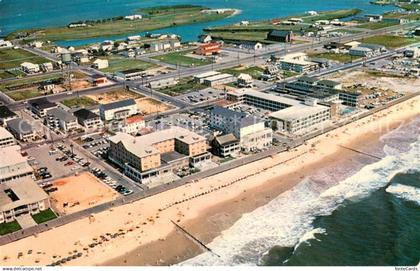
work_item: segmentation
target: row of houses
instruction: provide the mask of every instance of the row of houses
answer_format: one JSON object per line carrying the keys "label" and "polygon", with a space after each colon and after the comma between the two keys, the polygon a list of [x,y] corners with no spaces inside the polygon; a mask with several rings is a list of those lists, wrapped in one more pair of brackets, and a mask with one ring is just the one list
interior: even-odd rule
{"label": "row of houses", "polygon": [[48,72],[53,71],[54,67],[52,63],[50,62],[48,62],[40,64],[36,64],[29,62],[24,62],[20,64],[20,66],[21,70],[29,74],[41,72]]}

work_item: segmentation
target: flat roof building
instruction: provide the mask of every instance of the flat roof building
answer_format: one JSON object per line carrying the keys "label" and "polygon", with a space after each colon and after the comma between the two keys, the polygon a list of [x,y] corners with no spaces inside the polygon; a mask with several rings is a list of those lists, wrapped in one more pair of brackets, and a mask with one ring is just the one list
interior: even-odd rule
{"label": "flat roof building", "polygon": [[14,221],[16,217],[25,214],[33,215],[50,208],[50,203],[49,196],[30,178],[26,178],[19,180],[15,180],[4,183],[0,183],[0,223],[6,223]]}
{"label": "flat roof building", "polygon": [[100,114],[101,119],[105,121],[113,120],[117,120],[126,118],[130,116],[135,115],[138,113],[138,109],[136,101],[133,99],[125,99],[127,100],[123,100],[110,103],[106,104],[101,104],[99,108]]}
{"label": "flat roof building", "polygon": [[235,77],[233,75],[225,73],[221,73],[223,74],[218,74],[204,78],[203,80],[203,84],[204,84],[211,87],[213,86],[230,83],[235,81]]}
{"label": "flat roof building", "polygon": [[40,117],[45,117],[48,110],[58,107],[59,106],[55,103],[51,102],[46,98],[41,98],[37,99],[29,101],[29,106],[30,104],[31,111]]}
{"label": "flat roof building", "polygon": [[20,118],[16,118],[7,122],[7,128],[13,135],[16,139],[25,142],[35,140],[36,136],[36,132],[30,122],[25,119]]}
{"label": "flat roof building", "polygon": [[54,129],[59,129],[65,132],[66,132],[77,129],[77,118],[73,115],[65,110],[61,108],[54,108],[47,111],[46,122],[47,126]]}
{"label": "flat roof building", "polygon": [[1,105],[3,106],[0,106],[0,126],[6,126],[7,121],[11,120],[18,117],[17,116],[17,115],[6,106],[5,105]]}
{"label": "flat roof building", "polygon": [[11,133],[4,128],[2,127],[0,127],[0,148],[1,148],[9,146],[16,145],[16,143],[15,139]]}
{"label": "flat roof building", "polygon": [[76,117],[79,124],[86,128],[101,128],[103,125],[102,120],[101,122],[100,116],[93,112],[87,109],[83,108],[78,110],[73,113],[75,117]]}
{"label": "flat roof building", "polygon": [[20,179],[27,176],[33,176],[33,169],[28,163],[26,158],[21,155],[20,150],[21,152],[20,146],[16,145],[11,145],[13,146],[8,146],[0,149],[0,183],[1,183],[13,180]]}

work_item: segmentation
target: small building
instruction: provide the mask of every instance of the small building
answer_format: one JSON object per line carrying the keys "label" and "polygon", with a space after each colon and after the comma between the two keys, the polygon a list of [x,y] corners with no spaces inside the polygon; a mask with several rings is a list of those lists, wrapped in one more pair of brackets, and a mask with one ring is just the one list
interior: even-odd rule
{"label": "small building", "polygon": [[37,99],[29,101],[30,108],[32,112],[42,118],[46,116],[47,111],[54,108],[56,108],[59,106],[55,103],[51,102],[46,98],[41,98]]}
{"label": "small building", "polygon": [[30,178],[25,178],[23,179],[10,181],[5,183],[0,183],[0,224],[14,221],[18,216],[26,214],[33,215],[50,208],[50,203],[49,196]]}
{"label": "small building", "polygon": [[317,69],[319,64],[309,61],[307,55],[304,53],[292,53],[280,58],[280,65],[281,69],[286,70],[294,71],[300,73],[302,73],[312,71]]}
{"label": "small building", "polygon": [[99,47],[102,50],[106,52],[107,51],[112,51],[112,50],[114,47],[114,42],[110,40],[108,40],[103,42],[102,42]]}
{"label": "small building", "polygon": [[13,135],[17,140],[24,142],[28,142],[32,141],[36,139],[36,132],[33,126],[25,119],[20,118],[16,118],[11,120],[7,121],[7,128]]}
{"label": "small building", "polygon": [[129,20],[138,20],[142,19],[142,15],[138,14],[134,14],[132,15],[128,15],[124,17],[124,19]]}
{"label": "small building", "polygon": [[235,77],[233,75],[225,73],[221,74],[218,74],[213,76],[207,77],[203,79],[203,84],[212,87],[218,85],[227,84],[235,81]]}
{"label": "small building", "polygon": [[47,116],[46,114],[45,122],[48,127],[52,129],[59,129],[63,131],[64,132],[68,132],[77,129],[77,118],[73,115],[65,110],[61,108],[54,108],[47,111]]}
{"label": "small building", "polygon": [[358,46],[360,47],[367,48],[371,49],[374,54],[377,54],[382,52],[386,52],[386,47],[382,45],[374,44],[369,44],[363,43]]}
{"label": "small building", "polygon": [[303,23],[304,22],[302,18],[289,18],[288,20],[291,22],[299,23]]}
{"label": "small building", "polygon": [[242,21],[238,24],[241,26],[248,26],[250,24],[249,21]]}
{"label": "small building", "polygon": [[49,72],[53,71],[54,68],[52,63],[51,62],[48,62],[40,64],[40,67],[41,71],[45,72]]}
{"label": "small building", "polygon": [[89,129],[98,129],[103,127],[103,124],[100,118],[100,116],[87,109],[82,109],[76,110],[73,114],[77,119],[78,123],[82,126]]}
{"label": "small building", "polygon": [[349,50],[349,54],[352,56],[370,57],[373,56],[374,52],[373,53],[372,49],[364,47],[354,47]]}
{"label": "small building", "polygon": [[368,18],[369,21],[372,22],[379,22],[383,20],[383,15],[379,14],[366,14],[365,17]]}
{"label": "small building", "polygon": [[17,115],[6,106],[5,105],[1,105],[0,108],[0,126],[6,126],[7,121],[17,118]]}
{"label": "small building", "polygon": [[2,127],[0,127],[0,148],[6,147],[9,146],[16,145],[16,143],[15,139],[11,133],[9,131]]}
{"label": "small building", "polygon": [[[28,163],[27,159],[21,155],[21,149],[19,145],[12,145],[6,147],[0,148],[0,184],[11,181],[15,180],[19,180],[28,177],[33,177],[33,169]],[[0,201],[0,208],[2,205]],[[30,189],[29,187],[24,189]]]}
{"label": "small building", "polygon": [[107,77],[99,74],[95,74],[91,76],[92,83],[94,86],[98,86],[108,83],[108,81]]}
{"label": "small building", "polygon": [[239,74],[237,81],[238,86],[241,87],[252,87],[253,81],[253,79],[251,75],[243,73]]}
{"label": "small building", "polygon": [[144,73],[145,73],[143,69],[133,68],[135,69],[132,69],[121,71],[116,72],[116,77],[118,77],[126,81],[129,81],[139,79],[143,77]]}
{"label": "small building", "polygon": [[34,41],[30,43],[30,47],[31,46],[35,48],[41,48],[43,44],[43,42],[39,41]]}
{"label": "small building", "polygon": [[13,46],[13,44],[9,41],[5,41],[4,39],[0,39],[0,49],[5,49],[12,48]]}
{"label": "small building", "polygon": [[204,79],[212,76],[219,75],[220,73],[221,72],[214,71],[210,71],[208,72],[202,73],[194,76],[193,81],[194,79],[194,82],[202,84],[204,83]]}
{"label": "small building", "polygon": [[125,50],[123,53],[124,56],[130,58],[134,58],[136,55],[135,51],[132,49],[127,49],[129,50]]}
{"label": "small building", "polygon": [[211,42],[199,46],[194,52],[195,54],[200,55],[208,56],[209,55],[219,54],[221,50],[221,46],[220,43],[215,42]]}
{"label": "small building", "polygon": [[358,47],[361,43],[356,41],[352,41],[344,44],[345,48],[346,49],[348,50],[352,48]]}
{"label": "small building", "polygon": [[92,67],[96,69],[104,69],[109,67],[108,60],[106,59],[97,59],[93,61]]}
{"label": "small building", "polygon": [[172,78],[167,78],[153,81],[149,82],[148,86],[153,89],[160,89],[174,86],[178,84],[178,80],[176,78],[170,77]]}
{"label": "small building", "polygon": [[202,35],[200,35],[199,38],[199,42],[204,43],[208,43],[212,41],[212,37],[210,35],[204,34]]}
{"label": "small building", "polygon": [[310,16],[317,16],[318,14],[318,12],[314,11],[307,11],[306,14],[308,14]]}
{"label": "small building", "polygon": [[271,30],[267,35],[267,40],[281,42],[286,42],[284,43],[290,42],[288,43],[292,42],[293,38],[293,33],[292,31],[284,30]]}
{"label": "small building", "polygon": [[414,48],[409,48],[404,51],[404,56],[410,58],[416,58],[420,57],[420,48],[416,47],[412,47]]}
{"label": "small building", "polygon": [[212,148],[213,154],[214,154],[221,157],[226,157],[230,156],[234,157],[238,155],[240,151],[240,140],[235,137],[232,133],[224,135],[215,137],[211,143],[212,143]]}
{"label": "small building", "polygon": [[137,115],[129,117],[122,121],[122,125],[120,129],[120,132],[133,135],[137,135],[141,129],[143,129],[145,126],[145,122],[144,117],[139,115]]}
{"label": "small building", "polygon": [[127,100],[123,100],[110,103],[106,104],[101,104],[99,108],[100,116],[103,121],[107,121],[114,120],[124,119],[130,116],[135,115],[138,113],[138,109],[136,101],[133,99],[125,99]]}
{"label": "small building", "polygon": [[40,71],[40,68],[38,64],[34,64],[29,62],[24,62],[20,64],[21,69],[26,73],[30,74],[32,73],[36,73]]}
{"label": "small building", "polygon": [[340,42],[336,42],[334,41],[324,45],[324,48],[327,49],[345,49],[345,44]]}

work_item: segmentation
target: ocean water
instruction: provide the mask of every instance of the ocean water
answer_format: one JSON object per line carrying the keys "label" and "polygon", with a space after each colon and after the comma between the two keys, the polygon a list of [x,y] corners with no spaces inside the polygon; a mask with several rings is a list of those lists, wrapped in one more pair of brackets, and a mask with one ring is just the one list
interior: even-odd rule
{"label": "ocean water", "polygon": [[370,147],[367,151],[382,156],[381,160],[368,163],[366,159],[350,159],[348,165],[323,169],[313,176],[309,177],[291,190],[281,195],[266,205],[244,215],[234,225],[212,241],[209,245],[221,258],[207,252],[181,263],[181,265],[286,265],[296,266],[309,265],[417,265],[420,260],[420,117],[382,137],[379,145]]}
{"label": "ocean water", "polygon": [[[267,0],[263,1],[253,0],[71,0],[0,0],[0,37],[19,29],[38,28],[66,25],[71,22],[86,19],[96,19],[131,14],[138,8],[151,6],[181,4],[191,4],[202,5],[214,8],[234,8],[242,10],[239,15],[219,21],[185,26],[178,26],[153,32],[165,33],[169,32],[177,34],[187,41],[195,40],[205,27],[220,25],[247,20],[269,19],[286,15],[302,13],[309,10],[315,10],[319,11],[328,10],[356,8],[362,9],[366,13],[380,13],[393,9],[389,6],[370,5],[368,0],[324,0],[320,1],[306,0]],[[58,43],[64,46],[77,46],[102,41],[107,38],[95,38],[95,39],[64,41]],[[117,39],[125,36],[116,36],[108,38]]]}

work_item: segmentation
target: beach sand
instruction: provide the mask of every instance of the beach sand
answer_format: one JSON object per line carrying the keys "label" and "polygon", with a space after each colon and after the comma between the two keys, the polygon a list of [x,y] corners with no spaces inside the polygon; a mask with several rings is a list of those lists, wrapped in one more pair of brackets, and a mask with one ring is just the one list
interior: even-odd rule
{"label": "beach sand", "polygon": [[[162,264],[171,264],[200,253],[200,249],[185,237],[175,232],[174,227],[170,220],[174,220],[204,241],[209,242],[222,231],[234,223],[241,215],[267,203],[272,198],[289,189],[305,177],[324,165],[341,162],[355,153],[340,147],[340,145],[356,147],[362,144],[370,144],[379,137],[420,114],[420,98],[416,97],[371,116],[350,124],[318,137],[293,150],[204,179],[148,198],[94,215],[94,219],[84,219],[67,224],[49,231],[2,246],[1,265],[44,265],[70,255],[75,251],[82,252],[83,256],[65,263],[70,265],[135,264],[153,265]],[[35,251],[30,256],[24,252],[29,249]],[[23,256],[18,257],[19,252],[23,252]]]}

